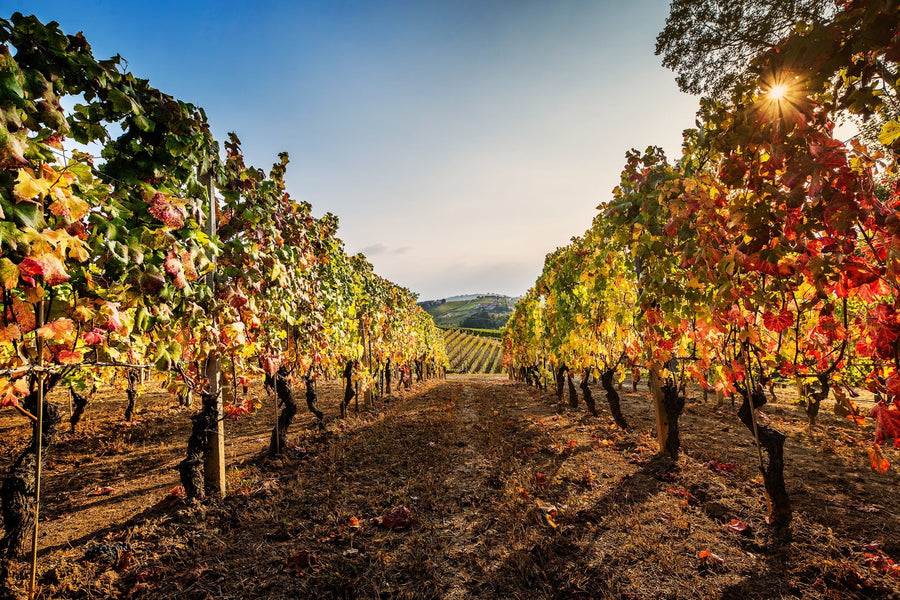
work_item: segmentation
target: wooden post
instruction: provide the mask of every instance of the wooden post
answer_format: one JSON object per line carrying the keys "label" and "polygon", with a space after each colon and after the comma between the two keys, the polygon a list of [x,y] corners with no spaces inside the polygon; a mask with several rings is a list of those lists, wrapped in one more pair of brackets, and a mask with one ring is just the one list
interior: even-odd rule
{"label": "wooden post", "polygon": [[[225,477],[224,419],[222,395],[220,385],[220,358],[217,351],[212,351],[206,360],[206,376],[209,383],[209,393],[216,395],[216,408],[217,416],[215,428],[211,433],[209,444],[209,450],[204,466],[204,475],[207,489],[215,490],[220,498],[224,498],[226,490]],[[212,173],[206,172],[209,207],[209,215],[206,225],[206,233],[210,238],[214,237],[217,229],[216,220],[216,207],[215,188]],[[215,267],[207,275],[207,285],[215,292]],[[215,257],[210,258],[215,265]]]}
{"label": "wooden post", "polygon": [[366,368],[371,381],[366,390],[365,393],[366,406],[374,406],[374,393],[373,386],[375,385],[374,380],[372,367],[373,367],[371,336],[367,330],[366,333],[365,341],[366,357]]}
{"label": "wooden post", "polygon": [[649,369],[649,375],[655,411],[659,449],[661,453],[665,451],[665,445],[668,437],[669,427],[668,416],[663,401],[663,397],[658,370],[656,365],[651,365]]}
{"label": "wooden post", "polygon": [[[39,530],[39,515],[42,468],[42,438],[44,403],[44,373],[40,371],[36,374],[37,384],[37,415],[35,441],[36,445],[35,490],[34,522],[31,557],[31,570],[28,590],[29,600],[35,598],[36,584],[37,558]],[[37,366],[43,368],[43,340],[36,332]],[[35,329],[42,327],[44,323],[44,302],[42,298],[38,303]]]}

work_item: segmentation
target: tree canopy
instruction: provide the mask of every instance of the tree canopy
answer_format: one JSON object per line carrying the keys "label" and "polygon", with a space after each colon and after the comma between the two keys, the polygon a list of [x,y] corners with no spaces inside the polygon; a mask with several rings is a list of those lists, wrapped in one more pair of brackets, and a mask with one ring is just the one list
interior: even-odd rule
{"label": "tree canopy", "polygon": [[742,76],[753,58],[776,45],[790,33],[798,23],[810,24],[821,22],[833,14],[835,2],[831,0],[739,0],[724,2],[717,0],[673,0],[664,29],[657,36],[655,53],[663,57],[662,64],[676,72],[678,85],[681,90],[692,94],[712,96],[720,100]]}

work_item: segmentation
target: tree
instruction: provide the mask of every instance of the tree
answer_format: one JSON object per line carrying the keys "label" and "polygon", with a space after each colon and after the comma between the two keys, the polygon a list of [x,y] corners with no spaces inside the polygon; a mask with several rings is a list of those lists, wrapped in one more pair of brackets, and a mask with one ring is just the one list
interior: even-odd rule
{"label": "tree", "polygon": [[658,34],[655,53],[663,56],[662,65],[676,72],[678,86],[684,92],[721,98],[727,95],[728,90],[744,75],[748,64],[759,54],[775,46],[792,31],[797,23],[821,22],[831,14],[835,3],[831,0],[736,0],[730,3],[717,0],[673,0],[664,29]]}

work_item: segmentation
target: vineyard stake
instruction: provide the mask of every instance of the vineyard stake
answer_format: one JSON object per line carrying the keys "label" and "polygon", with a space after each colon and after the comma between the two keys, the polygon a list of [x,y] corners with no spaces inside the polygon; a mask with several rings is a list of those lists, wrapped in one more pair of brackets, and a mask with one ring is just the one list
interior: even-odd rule
{"label": "vineyard stake", "polygon": [[281,451],[281,444],[279,426],[278,422],[279,416],[279,405],[277,393],[277,372],[273,379],[273,391],[272,396],[274,408],[275,425],[274,429],[275,435],[275,450],[278,455]]}
{"label": "vineyard stake", "polygon": [[751,419],[753,426],[754,435],[758,452],[759,466],[764,475],[764,465],[760,441],[758,431],[756,409],[753,404],[752,395],[752,381],[750,375],[750,360],[749,353],[745,347],[743,348],[746,365],[745,372],[745,385],[747,389],[748,399],[751,411]]}
{"label": "vineyard stake", "polygon": [[[29,586],[29,600],[34,598],[36,583],[37,558],[39,527],[39,512],[42,469],[41,468],[44,391],[43,384],[44,374],[40,372],[36,373],[37,382],[37,406],[36,433],[35,497],[34,518],[31,558],[31,568]],[[36,331],[44,324],[44,303],[42,298],[38,303],[38,307],[35,331],[37,352],[37,360],[39,368],[43,366],[43,339]]]}
{"label": "vineyard stake", "polygon": [[[220,358],[217,351],[212,351],[208,357],[206,368],[206,376],[209,382],[209,393],[216,395],[216,411],[217,415],[215,428],[209,440],[209,450],[204,466],[204,476],[207,487],[217,488],[217,493],[220,498],[224,498],[226,490],[225,479],[225,464],[223,402],[220,386]],[[208,171],[205,175],[207,179],[207,187],[209,206],[209,215],[206,225],[206,233],[211,239],[216,233],[216,209],[215,186],[212,172]],[[216,260],[214,256],[210,258],[214,268],[207,274],[207,284],[214,294],[215,282],[215,268]]]}

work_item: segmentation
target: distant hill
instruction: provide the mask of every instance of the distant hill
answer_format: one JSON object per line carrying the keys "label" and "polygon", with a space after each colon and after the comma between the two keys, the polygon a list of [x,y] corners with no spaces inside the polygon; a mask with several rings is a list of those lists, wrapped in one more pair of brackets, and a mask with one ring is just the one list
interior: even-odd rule
{"label": "distant hill", "polygon": [[442,299],[423,301],[418,304],[434,318],[437,325],[444,327],[461,327],[483,329],[499,329],[505,326],[512,313],[517,298],[496,294],[473,294]]}

